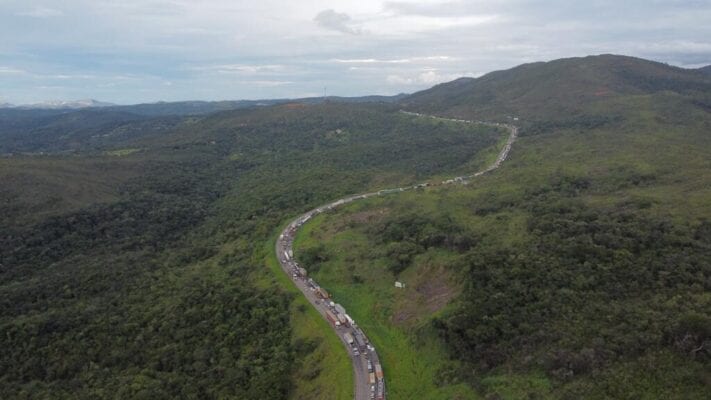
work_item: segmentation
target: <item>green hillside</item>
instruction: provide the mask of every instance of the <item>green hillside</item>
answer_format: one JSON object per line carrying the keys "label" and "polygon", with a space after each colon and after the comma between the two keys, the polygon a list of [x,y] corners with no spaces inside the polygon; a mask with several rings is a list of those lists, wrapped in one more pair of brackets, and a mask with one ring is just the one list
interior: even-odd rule
{"label": "green hillside", "polygon": [[[312,267],[310,273],[359,319],[382,354],[391,399],[489,398],[494,399],[558,398],[617,399],[704,399],[711,389],[711,207],[711,113],[701,99],[710,92],[697,73],[630,58],[604,56],[525,66],[475,80],[459,80],[405,99],[410,108],[426,112],[429,104],[445,115],[509,113],[514,107],[520,116],[538,109],[548,114],[560,107],[575,107],[578,113],[557,121],[520,119],[522,134],[503,167],[465,186],[428,189],[355,204],[309,222],[297,244],[297,257]],[[573,104],[561,88],[590,87],[580,71],[596,72],[588,77],[615,90],[608,96],[581,98]],[[477,94],[462,87],[513,89],[517,94],[495,91],[493,99],[511,99],[511,108],[502,112],[493,104],[479,113]],[[533,92],[521,88],[546,86],[530,76],[547,77],[550,98],[537,104],[516,103],[520,95],[532,102]],[[619,66],[624,65],[630,79],[620,77]],[[406,283],[406,289],[394,288],[396,279]],[[640,85],[640,76],[649,76],[650,84]],[[469,395],[462,385],[478,393]]]}
{"label": "green hillside", "polygon": [[[290,216],[338,196],[469,168],[476,154],[497,144],[505,132],[487,128],[414,120],[384,105],[331,103],[318,105],[290,104],[278,107],[226,112],[188,119],[169,129],[154,129],[105,142],[99,148],[78,146],[71,155],[59,152],[37,155],[15,155],[0,159],[2,228],[0,241],[0,398],[144,398],[148,399],[197,398],[279,399],[290,398],[350,398],[350,369],[337,339],[315,313],[294,297],[290,284],[264,266],[272,254],[268,242],[277,228]],[[110,112],[99,118],[101,125],[86,124],[87,131],[124,123]],[[54,130],[50,136],[32,135],[37,144],[52,150],[62,130]]]}
{"label": "green hillside", "polygon": [[500,119],[510,116],[518,116],[528,121],[548,121],[576,117],[588,111],[591,105],[621,96],[647,94],[669,91],[700,99],[706,106],[710,104],[711,80],[699,70],[687,70],[656,62],[623,56],[603,55],[526,64],[508,70],[492,72],[477,79],[463,78],[436,86],[403,99],[403,105],[412,110],[473,118]]}
{"label": "green hillside", "polygon": [[[346,195],[425,181],[435,182],[483,169],[494,157],[508,133],[501,129],[403,114],[398,110],[519,124],[520,136],[502,167],[465,185],[439,186],[357,202],[311,220],[297,238],[296,255],[361,325],[382,356],[390,399],[703,399],[711,390],[711,116],[711,78],[701,70],[686,70],[635,58],[607,55],[529,64],[474,79],[464,78],[406,97],[284,101],[268,106],[237,102],[158,104],[83,110],[0,110],[0,381],[0,398],[96,399],[100,398],[351,399],[352,372],[340,342],[281,272],[272,253],[274,237],[288,220],[310,208]],[[407,285],[396,290],[396,279]]]}

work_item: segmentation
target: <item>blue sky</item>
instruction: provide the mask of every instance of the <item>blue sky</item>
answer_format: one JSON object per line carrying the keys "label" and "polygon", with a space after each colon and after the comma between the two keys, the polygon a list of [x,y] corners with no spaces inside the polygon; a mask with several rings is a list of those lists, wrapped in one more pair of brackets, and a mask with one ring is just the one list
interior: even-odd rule
{"label": "blue sky", "polygon": [[462,76],[475,76],[527,62],[604,53],[632,55],[690,68],[711,64],[711,0],[623,1],[503,0],[463,1],[449,0],[389,1],[354,0],[338,1],[312,0],[285,1],[203,0],[64,0],[60,1],[0,0],[0,102],[23,104],[48,100],[93,98],[122,104],[195,99],[210,100],[316,96],[324,94],[349,96],[411,92]]}

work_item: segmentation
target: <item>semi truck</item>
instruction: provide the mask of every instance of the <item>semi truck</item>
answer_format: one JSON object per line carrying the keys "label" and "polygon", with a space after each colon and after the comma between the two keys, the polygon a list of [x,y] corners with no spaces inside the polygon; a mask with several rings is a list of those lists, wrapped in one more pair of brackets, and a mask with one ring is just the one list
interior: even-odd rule
{"label": "semi truck", "polygon": [[365,351],[367,348],[367,343],[361,334],[357,333],[355,335],[355,339],[357,346],[361,351]]}
{"label": "semi truck", "polygon": [[330,297],[327,291],[324,289],[320,287],[319,286],[316,290],[316,292],[320,297],[324,299],[328,299]]}
{"label": "semi truck", "polygon": [[340,321],[338,319],[334,313],[329,310],[325,310],[327,319],[336,327],[340,327],[341,325]]}
{"label": "semi truck", "polygon": [[341,324],[342,325],[346,325],[347,323],[347,321],[343,314],[336,314],[336,316]]}
{"label": "semi truck", "polygon": [[354,343],[354,339],[352,335],[350,333],[346,332],[345,334],[344,332],[344,338],[349,345],[351,345]]}

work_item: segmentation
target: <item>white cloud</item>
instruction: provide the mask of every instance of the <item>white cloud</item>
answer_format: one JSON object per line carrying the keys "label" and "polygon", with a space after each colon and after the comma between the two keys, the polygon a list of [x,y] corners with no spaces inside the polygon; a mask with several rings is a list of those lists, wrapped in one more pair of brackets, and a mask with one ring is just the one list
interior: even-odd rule
{"label": "white cloud", "polygon": [[61,11],[56,9],[50,8],[43,6],[36,6],[28,10],[22,11],[15,14],[21,16],[37,18],[46,18],[59,17],[65,14]]}
{"label": "white cloud", "polygon": [[11,67],[0,66],[0,74],[26,74],[27,72],[23,70]]}
{"label": "white cloud", "polygon": [[267,80],[256,80],[254,81],[244,81],[240,83],[250,84],[256,86],[273,87],[287,85],[294,83],[290,81]]}
{"label": "white cloud", "polygon": [[231,73],[236,74],[240,74],[253,75],[263,73],[270,73],[283,72],[286,68],[284,65],[272,64],[255,65],[245,64],[222,64],[218,65],[213,65],[194,67],[190,69],[200,71],[210,71],[227,74]]}
{"label": "white cloud", "polygon": [[353,22],[350,16],[345,13],[339,13],[332,9],[327,9],[320,12],[314,17],[314,21],[320,26],[326,29],[332,30],[348,34],[357,35],[361,33],[361,30],[353,26]]}
{"label": "white cloud", "polygon": [[392,74],[387,76],[385,80],[388,84],[400,86],[400,85],[415,86],[431,86],[436,84],[453,80],[463,76],[472,76],[472,73],[439,73],[436,69],[429,68],[421,70],[421,71],[411,75],[399,74]]}
{"label": "white cloud", "polygon": [[456,60],[456,58],[448,56],[419,56],[421,57],[416,57],[396,59],[387,59],[365,58],[343,59],[336,58],[328,61],[337,63],[350,64],[406,64],[422,62],[443,62]]}
{"label": "white cloud", "polygon": [[[388,94],[416,90],[475,71],[488,71],[510,67],[526,62],[602,53],[628,54],[686,66],[711,64],[711,3],[707,0],[648,0],[573,2],[566,0],[348,0],[261,0],[257,2],[226,0],[195,1],[187,0],[0,0],[0,86],[3,96],[13,103],[39,102],[47,97],[97,98],[118,103],[163,100],[284,97],[306,93],[322,93],[324,85],[334,95]],[[46,92],[33,89],[39,85],[50,87],[59,84],[67,89]]]}

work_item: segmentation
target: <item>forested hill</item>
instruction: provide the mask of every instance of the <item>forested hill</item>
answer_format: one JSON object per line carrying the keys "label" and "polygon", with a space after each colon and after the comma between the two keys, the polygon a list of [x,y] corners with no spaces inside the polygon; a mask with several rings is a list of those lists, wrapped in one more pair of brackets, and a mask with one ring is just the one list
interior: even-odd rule
{"label": "forested hill", "polygon": [[538,121],[563,118],[563,114],[578,113],[597,102],[620,96],[650,94],[663,92],[674,93],[700,99],[706,106],[710,105],[711,78],[699,70],[690,70],[632,57],[611,55],[581,57],[526,64],[507,70],[493,72],[478,78],[463,78],[436,86],[404,98],[401,102],[406,108],[416,111],[436,112],[456,116],[488,118],[503,118],[513,115]]}
{"label": "forested hill", "polygon": [[[347,206],[334,215],[319,217],[304,228],[306,237],[297,241],[296,254],[315,266],[309,272],[372,332],[372,338],[382,357],[391,393],[403,398],[423,397],[430,399],[475,398],[462,385],[488,399],[707,399],[711,389],[711,146],[711,80],[701,72],[628,57],[598,56],[529,64],[474,79],[463,78],[407,97],[402,103],[405,108],[422,113],[506,121],[520,125],[522,131],[505,163],[495,171],[460,187],[433,188]],[[403,290],[392,287],[395,281],[407,283]]]}
{"label": "forested hill", "polygon": [[[500,121],[517,119],[522,132],[502,167],[464,186],[436,187],[365,201],[322,217],[323,229],[304,230],[317,235],[303,254],[310,256],[319,282],[342,298],[382,354],[390,394],[410,393],[402,398],[630,398],[706,399],[709,392],[711,310],[711,163],[711,81],[704,73],[628,57],[598,56],[529,64],[474,79],[461,79],[400,99],[367,98],[377,102],[303,101],[187,115],[168,115],[170,108],[131,113],[117,109],[0,111],[0,371],[0,398],[100,399],[105,398],[158,399],[347,399],[352,397],[347,356],[318,323],[265,266],[274,254],[270,243],[282,223],[308,209],[345,195],[428,180],[434,182],[475,171],[494,159],[507,132],[495,128],[408,115],[398,110]],[[406,290],[395,292],[392,281],[407,280]]]}
{"label": "forested hill", "polygon": [[[286,219],[338,196],[424,179],[430,176],[471,170],[485,160],[478,155],[493,148],[506,134],[499,129],[414,119],[382,104],[330,103],[309,105],[296,103],[210,114],[199,118],[143,119],[109,110],[83,110],[77,113],[46,115],[53,121],[61,121],[63,129],[42,129],[23,138],[23,142],[50,149],[77,143],[72,153],[16,154],[0,158],[0,378],[0,398],[96,399],[101,398],[154,399],[197,398],[269,399],[318,398],[312,393],[334,394],[334,385],[345,388],[345,398],[352,396],[346,379],[330,369],[345,357],[340,347],[331,347],[304,308],[292,307],[293,298],[263,266],[272,249],[266,243]],[[46,121],[22,120],[30,126],[48,126]]]}

